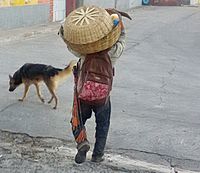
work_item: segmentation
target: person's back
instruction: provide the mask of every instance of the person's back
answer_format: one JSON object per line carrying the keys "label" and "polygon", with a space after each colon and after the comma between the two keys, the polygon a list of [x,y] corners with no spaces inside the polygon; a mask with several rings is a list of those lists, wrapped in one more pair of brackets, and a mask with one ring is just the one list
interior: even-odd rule
{"label": "person's back", "polygon": [[86,56],[80,71],[77,89],[79,99],[86,102],[87,103],[93,105],[100,105],[105,103],[109,96],[112,88],[113,74],[113,69],[110,58],[108,54],[108,50],[105,50],[100,52],[86,55]]}

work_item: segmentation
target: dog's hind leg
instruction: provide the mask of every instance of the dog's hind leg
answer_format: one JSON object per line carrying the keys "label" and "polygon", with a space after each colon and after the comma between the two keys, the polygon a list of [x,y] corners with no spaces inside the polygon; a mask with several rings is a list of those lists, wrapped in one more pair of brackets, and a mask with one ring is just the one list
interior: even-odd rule
{"label": "dog's hind leg", "polygon": [[[52,108],[55,109],[57,108],[58,100],[57,96],[55,95],[55,91],[51,89],[49,89],[49,90],[52,95],[52,96],[55,100],[55,106]],[[52,100],[53,100],[53,99],[52,98]]]}
{"label": "dog's hind leg", "polygon": [[55,106],[52,108],[55,109],[57,108],[58,100],[58,99],[55,93],[56,88],[56,84],[53,82],[48,82],[50,81],[46,82],[45,82],[52,96],[48,103],[52,103],[51,102],[53,99],[54,97],[55,101]]}
{"label": "dog's hind leg", "polygon": [[40,93],[39,84],[38,83],[34,83],[34,84],[36,88],[37,94],[39,98],[41,101],[42,102],[44,103],[44,97],[43,99]]}
{"label": "dog's hind leg", "polygon": [[17,100],[22,101],[25,99],[25,98],[28,92],[30,85],[29,83],[24,83],[25,88],[24,89],[24,94],[22,98]]}

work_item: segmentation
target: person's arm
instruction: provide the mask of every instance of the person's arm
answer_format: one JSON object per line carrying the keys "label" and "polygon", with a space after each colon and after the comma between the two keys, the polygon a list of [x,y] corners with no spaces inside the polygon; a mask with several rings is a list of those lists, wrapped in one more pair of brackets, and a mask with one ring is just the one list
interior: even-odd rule
{"label": "person's arm", "polygon": [[112,65],[114,66],[116,62],[122,54],[125,47],[125,32],[124,27],[122,22],[121,24],[121,34],[118,40],[113,46],[108,53],[111,59]]}

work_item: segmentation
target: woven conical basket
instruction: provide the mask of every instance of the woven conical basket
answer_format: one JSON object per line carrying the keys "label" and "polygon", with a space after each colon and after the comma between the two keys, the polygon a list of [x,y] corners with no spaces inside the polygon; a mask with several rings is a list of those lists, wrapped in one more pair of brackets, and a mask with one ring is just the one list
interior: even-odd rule
{"label": "woven conical basket", "polygon": [[70,14],[66,19],[64,25],[64,40],[67,45],[73,50],[78,52],[82,54],[87,54],[101,51],[111,47],[118,40],[120,33],[120,28],[121,27],[117,26],[113,29],[113,22],[110,15],[106,12],[106,10],[95,6],[87,7],[88,6],[84,6],[77,9],[70,13]]}

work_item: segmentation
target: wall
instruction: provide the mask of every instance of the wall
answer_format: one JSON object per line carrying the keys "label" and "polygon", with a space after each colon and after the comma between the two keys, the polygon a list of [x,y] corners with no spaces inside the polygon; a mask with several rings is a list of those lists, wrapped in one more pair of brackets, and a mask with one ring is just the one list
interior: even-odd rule
{"label": "wall", "polygon": [[120,10],[126,10],[130,8],[136,7],[142,5],[142,0],[84,0],[84,4],[87,5],[95,5],[107,8],[113,8],[115,7]]}
{"label": "wall", "polygon": [[116,3],[116,8],[120,10],[126,10],[130,8],[129,5],[129,0],[116,0],[115,5]]}
{"label": "wall", "polygon": [[53,1],[51,0],[0,0],[0,28],[4,28],[7,29],[33,25],[37,24],[46,23],[49,21],[50,17],[50,11],[51,13],[50,6],[50,1]]}
{"label": "wall", "polygon": [[84,5],[94,5],[107,8],[110,7],[114,7],[115,3],[115,0],[83,0]]}
{"label": "wall", "polygon": [[142,4],[142,0],[129,0],[129,7],[131,8],[135,7],[143,5]]}
{"label": "wall", "polygon": [[16,6],[20,6],[29,5],[38,4],[38,0],[0,0],[0,7]]}
{"label": "wall", "polygon": [[0,8],[0,28],[7,29],[20,27],[25,26],[29,26],[37,24],[47,23],[49,19],[49,4],[39,4],[37,5],[30,5],[22,6],[10,7],[6,7]]}
{"label": "wall", "polygon": [[198,5],[199,1],[198,3],[198,0],[190,0],[190,5]]}

